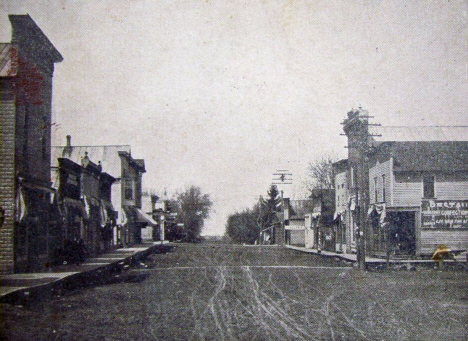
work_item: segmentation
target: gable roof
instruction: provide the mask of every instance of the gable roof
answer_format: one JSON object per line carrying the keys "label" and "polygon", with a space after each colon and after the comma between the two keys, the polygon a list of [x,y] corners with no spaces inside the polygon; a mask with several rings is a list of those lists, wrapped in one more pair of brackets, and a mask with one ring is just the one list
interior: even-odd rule
{"label": "gable roof", "polygon": [[414,142],[419,141],[468,141],[468,126],[369,126],[369,133],[375,135],[382,135],[380,136],[373,136],[373,140],[377,142],[377,143],[387,141],[397,141],[401,142],[406,141],[410,141]]}
{"label": "gable roof", "polygon": [[349,163],[348,159],[341,159],[341,160],[334,162],[333,165],[334,173],[337,174],[347,171],[348,167],[349,167]]}
{"label": "gable roof", "polygon": [[415,142],[383,142],[376,151],[377,153],[385,156],[394,158],[394,171],[442,171],[446,172],[463,171],[468,171],[468,141],[447,141],[443,142],[433,141],[419,141]]}
{"label": "gable roof", "polygon": [[102,170],[115,178],[120,178],[122,170],[121,167],[121,160],[118,152],[125,152],[130,154],[131,150],[130,145],[104,145],[100,146],[53,146],[51,152],[52,161],[52,166],[58,165],[58,158],[67,158],[79,164],[87,151],[88,157],[96,163],[101,162]]}
{"label": "gable roof", "polygon": [[313,211],[313,201],[308,199],[303,199],[305,200],[289,200],[289,219],[304,219],[306,214],[312,213]]}

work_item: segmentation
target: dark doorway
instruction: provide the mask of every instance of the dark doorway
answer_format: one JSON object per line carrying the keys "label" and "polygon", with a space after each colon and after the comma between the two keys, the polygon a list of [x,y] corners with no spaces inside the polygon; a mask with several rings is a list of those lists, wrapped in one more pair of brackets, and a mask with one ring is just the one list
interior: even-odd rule
{"label": "dark doorway", "polygon": [[391,212],[387,213],[389,224],[389,245],[392,250],[394,250],[395,254],[406,255],[415,255],[416,249],[415,226],[415,211],[403,211],[401,212]]}

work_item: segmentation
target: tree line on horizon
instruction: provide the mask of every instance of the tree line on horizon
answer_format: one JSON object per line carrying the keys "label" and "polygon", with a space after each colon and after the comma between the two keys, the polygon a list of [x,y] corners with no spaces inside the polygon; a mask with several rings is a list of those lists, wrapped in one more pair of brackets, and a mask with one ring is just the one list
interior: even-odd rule
{"label": "tree line on horizon", "polygon": [[[274,226],[281,223],[278,214],[282,209],[281,204],[281,198],[277,186],[271,185],[267,193],[267,198],[265,199],[261,196],[259,201],[251,208],[244,209],[229,216],[226,225],[225,234],[231,238],[233,242],[244,244],[255,244],[260,242],[261,231],[265,233],[269,244],[275,244]],[[337,161],[333,156],[325,156],[317,160],[309,163],[307,170],[307,179],[304,184],[311,194],[315,189],[334,189],[334,184],[333,163]]]}

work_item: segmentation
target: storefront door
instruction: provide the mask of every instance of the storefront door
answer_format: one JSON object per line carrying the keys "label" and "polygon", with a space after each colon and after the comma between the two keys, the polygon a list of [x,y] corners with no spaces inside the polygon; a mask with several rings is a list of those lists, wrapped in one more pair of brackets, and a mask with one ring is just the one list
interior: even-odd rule
{"label": "storefront door", "polygon": [[387,213],[389,222],[389,245],[393,251],[394,250],[395,254],[408,255],[415,255],[416,248],[415,227],[415,211],[402,211],[400,212],[391,212]]}

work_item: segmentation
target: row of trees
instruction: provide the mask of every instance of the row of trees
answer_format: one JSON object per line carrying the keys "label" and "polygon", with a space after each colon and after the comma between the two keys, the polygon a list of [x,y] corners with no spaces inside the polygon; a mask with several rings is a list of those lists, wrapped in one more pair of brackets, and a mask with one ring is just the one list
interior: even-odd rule
{"label": "row of trees", "polygon": [[[233,214],[227,218],[226,233],[234,242],[252,244],[258,240],[262,231],[267,235],[271,243],[275,243],[274,226],[280,223],[278,214],[281,210],[281,200],[279,192],[276,186],[272,185],[268,191],[266,200],[262,197],[253,207]],[[177,193],[174,198],[168,201],[168,210],[172,212],[174,218],[167,223],[166,238],[173,241],[178,240],[193,242],[199,241],[205,219],[209,217],[210,211],[213,204],[208,194],[203,194],[201,188],[196,186],[191,186],[183,192]],[[308,170],[308,180],[305,184],[310,191],[317,188],[324,189],[334,189],[333,163],[335,160],[331,157],[325,157],[309,164]]]}
{"label": "row of trees", "polygon": [[[258,241],[262,230],[270,239],[270,243],[275,243],[274,226],[280,223],[278,214],[281,210],[281,200],[278,189],[274,184],[269,188],[267,200],[262,198],[251,208],[235,213],[228,217],[226,228],[226,233],[233,241],[238,243],[253,244]],[[337,160],[331,156],[327,156],[310,163],[307,170],[307,179],[304,184],[311,194],[314,189],[334,189],[334,184],[333,163]]]}
{"label": "row of trees", "polygon": [[268,235],[271,243],[274,243],[275,236],[274,233],[274,226],[280,223],[277,214],[281,209],[281,199],[277,187],[273,185],[269,188],[267,200],[261,197],[258,203],[251,209],[246,209],[241,212],[238,212],[228,217],[226,228],[226,234],[235,242],[240,243],[253,244],[257,242],[262,231]]}

